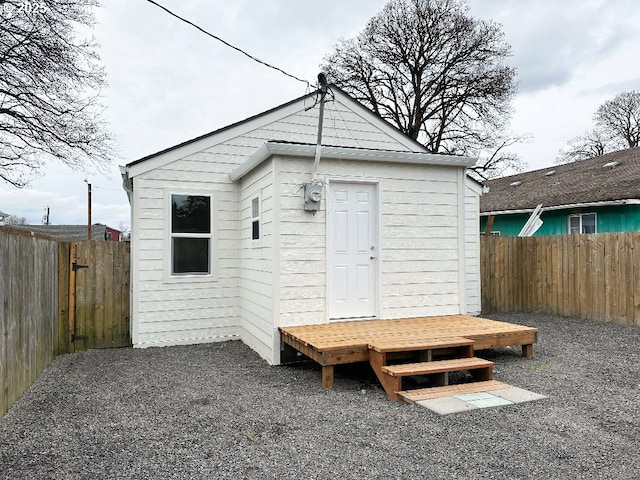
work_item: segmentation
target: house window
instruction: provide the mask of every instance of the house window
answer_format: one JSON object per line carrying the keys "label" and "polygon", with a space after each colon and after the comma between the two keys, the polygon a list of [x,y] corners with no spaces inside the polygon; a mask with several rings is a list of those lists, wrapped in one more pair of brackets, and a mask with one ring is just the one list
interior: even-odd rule
{"label": "house window", "polygon": [[570,234],[584,234],[597,233],[596,228],[596,213],[588,213],[586,214],[578,214],[569,216],[569,226],[568,226]]}
{"label": "house window", "polygon": [[170,227],[171,241],[171,275],[206,275],[211,274],[212,234],[211,197],[204,195],[193,195],[171,194],[171,223]]}
{"label": "house window", "polygon": [[252,198],[251,207],[251,222],[252,240],[259,240],[261,235],[260,228],[261,230],[260,219],[260,197],[261,196],[257,195]]}

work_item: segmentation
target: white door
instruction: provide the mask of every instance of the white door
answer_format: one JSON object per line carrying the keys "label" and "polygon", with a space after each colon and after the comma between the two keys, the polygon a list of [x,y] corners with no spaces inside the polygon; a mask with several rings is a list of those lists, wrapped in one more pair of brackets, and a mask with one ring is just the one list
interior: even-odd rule
{"label": "white door", "polygon": [[328,307],[330,319],[369,318],[377,315],[378,221],[377,185],[364,183],[346,183],[336,182],[330,184],[328,198],[328,292],[329,300]]}

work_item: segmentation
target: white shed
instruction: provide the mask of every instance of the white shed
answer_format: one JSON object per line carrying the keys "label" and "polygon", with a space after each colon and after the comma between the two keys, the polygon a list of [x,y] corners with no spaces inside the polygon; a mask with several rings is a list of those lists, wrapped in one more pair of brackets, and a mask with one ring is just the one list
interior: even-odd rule
{"label": "white shed", "polygon": [[338,320],[383,319],[439,315],[474,314],[480,312],[479,249],[478,226],[480,185],[466,175],[466,168],[474,163],[472,158],[432,154],[333,85],[326,105],[319,163],[314,167],[317,150],[318,106],[311,108],[316,94],[307,95],[261,114],[130,163],[122,169],[132,208],[131,265],[132,302],[131,309],[132,340],[135,347],[201,343],[240,338],[270,363],[280,364],[280,326],[319,324]]}

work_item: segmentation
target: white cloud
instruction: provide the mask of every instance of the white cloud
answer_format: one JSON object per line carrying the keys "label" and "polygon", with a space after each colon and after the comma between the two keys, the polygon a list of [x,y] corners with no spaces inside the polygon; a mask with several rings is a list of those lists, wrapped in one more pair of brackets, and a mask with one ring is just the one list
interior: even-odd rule
{"label": "white cloud", "polygon": [[[110,86],[103,94],[108,117],[122,156],[118,163],[126,163],[256,114],[307,93],[305,85],[258,64],[174,18],[149,3],[126,0],[107,0],[97,14],[100,23],[95,30]],[[535,140],[514,150],[534,169],[552,164],[559,148],[590,125],[592,115],[599,104],[621,91],[640,88],[640,63],[635,61],[640,47],[640,13],[631,0],[606,1],[602,0],[528,0],[470,0],[471,14],[501,23],[507,40],[513,47],[513,64],[519,68],[520,92],[514,103],[513,130],[532,133]],[[342,37],[353,37],[386,3],[382,0],[327,0],[318,5],[292,0],[255,1],[163,0],[162,4],[263,60],[314,82],[322,59]],[[0,184],[0,210],[40,223],[45,207],[49,205],[54,223],[86,223],[86,175],[53,165],[27,189],[17,191]],[[109,178],[93,176],[93,221],[114,225],[129,223],[128,202],[115,164]]]}
{"label": "white cloud", "polygon": [[[22,189],[16,189],[0,185],[0,210],[13,215],[26,218],[29,224],[42,224],[46,208],[49,208],[50,222],[54,224],[86,224],[88,220],[88,187],[85,181],[86,174],[79,172],[72,172],[67,167],[49,167],[44,176],[33,181],[29,187]],[[130,218],[128,201],[119,179],[115,177],[116,171],[115,166],[111,172],[111,178],[101,176],[87,177],[92,184],[92,223],[101,223],[116,227],[121,224],[130,225]]]}

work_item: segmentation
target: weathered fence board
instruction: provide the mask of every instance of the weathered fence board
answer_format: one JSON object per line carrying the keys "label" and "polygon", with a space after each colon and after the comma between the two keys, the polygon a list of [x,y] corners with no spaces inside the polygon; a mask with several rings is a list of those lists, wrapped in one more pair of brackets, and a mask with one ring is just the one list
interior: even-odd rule
{"label": "weathered fence board", "polygon": [[[65,245],[61,244],[61,255],[69,255],[67,282],[61,288],[60,298],[67,297],[69,306],[66,315],[66,323],[68,351],[79,351],[91,348],[109,348],[130,346],[129,311],[129,290],[130,253],[129,244],[125,242],[83,241]],[[74,271],[73,266],[74,262],[78,268]]]}
{"label": "weathered fence board", "polygon": [[0,234],[0,415],[4,413],[23,393],[57,354],[58,302],[57,292],[58,278],[57,243],[51,240],[9,233],[10,229],[1,229]]}
{"label": "weathered fence board", "polygon": [[482,303],[484,313],[516,311],[536,311],[640,326],[640,232],[625,233],[530,237],[482,237],[481,246]]}
{"label": "weathered fence board", "polygon": [[[96,348],[130,346],[129,325],[129,244],[124,242],[96,242],[58,243],[53,239],[1,226],[0,231],[0,415],[4,414],[31,384],[57,354]],[[88,266],[75,271],[72,267],[74,262]]]}
{"label": "weathered fence board", "polygon": [[58,353],[70,352],[69,313],[70,300],[68,287],[70,275],[70,248],[71,244],[67,243],[60,243],[58,246],[58,311]]}

